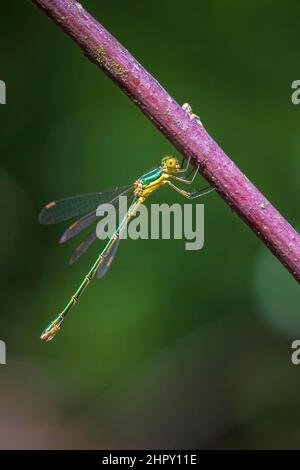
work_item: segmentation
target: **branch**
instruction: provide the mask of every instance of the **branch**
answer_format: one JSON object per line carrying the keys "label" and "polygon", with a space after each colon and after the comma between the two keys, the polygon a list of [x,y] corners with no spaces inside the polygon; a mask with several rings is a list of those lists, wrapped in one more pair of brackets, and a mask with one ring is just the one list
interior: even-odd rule
{"label": "branch", "polygon": [[194,165],[199,165],[199,171],[208,182],[215,187],[221,197],[232,208],[290,272],[299,283],[300,281],[300,236],[294,229],[248,179],[208,134],[205,129],[189,116],[181,107],[121,44],[75,0],[31,0],[39,7],[71,37],[84,52],[87,57],[101,68],[129,97],[178,150],[186,157],[190,156]]}

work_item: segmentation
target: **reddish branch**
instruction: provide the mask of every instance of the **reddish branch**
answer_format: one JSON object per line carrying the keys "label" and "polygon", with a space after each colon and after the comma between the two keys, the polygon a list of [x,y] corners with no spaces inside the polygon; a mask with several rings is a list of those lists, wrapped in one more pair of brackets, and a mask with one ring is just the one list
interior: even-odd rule
{"label": "reddish branch", "polygon": [[167,92],[118,41],[75,0],[32,0],[38,6],[55,22],[81,47],[87,57],[99,66],[129,97],[185,157],[191,156],[193,163],[200,165],[200,172],[208,182],[216,188],[219,194],[224,200],[244,221],[290,272],[299,283],[300,281],[300,236],[294,229],[248,179],[208,134],[205,129],[189,116]]}

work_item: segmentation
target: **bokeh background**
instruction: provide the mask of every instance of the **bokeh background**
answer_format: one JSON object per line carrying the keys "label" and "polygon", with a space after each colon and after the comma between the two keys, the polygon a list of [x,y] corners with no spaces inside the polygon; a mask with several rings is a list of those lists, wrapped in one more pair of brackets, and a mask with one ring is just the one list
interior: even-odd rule
{"label": "bokeh background", "polygon": [[[106,76],[87,60],[77,46],[29,2],[2,2],[0,19],[1,79],[7,83],[7,104],[0,107],[0,194],[1,216],[0,247],[0,338],[7,344],[7,365],[0,367],[0,447],[13,449],[62,448],[102,449],[167,448],[300,448],[300,368],[291,363],[291,341],[300,338],[300,298],[298,285],[248,229],[214,193],[208,196],[205,201],[205,247],[200,252],[186,252],[183,240],[124,241],[108,276],[91,286],[55,341],[45,344],[38,339],[42,329],[63,306],[96,255],[99,245],[70,269],[67,261],[78,240],[61,247],[57,242],[65,226],[40,227],[36,221],[42,205],[56,198],[128,183],[156,164],[164,154],[175,150]],[[213,137],[296,228],[300,226],[299,197],[300,162],[299,107],[291,104],[291,82],[299,78],[299,2],[224,1],[118,0],[108,1],[84,0],[83,5],[113,33],[180,103],[189,101]],[[153,197],[153,202],[177,202],[181,198],[164,188]]]}

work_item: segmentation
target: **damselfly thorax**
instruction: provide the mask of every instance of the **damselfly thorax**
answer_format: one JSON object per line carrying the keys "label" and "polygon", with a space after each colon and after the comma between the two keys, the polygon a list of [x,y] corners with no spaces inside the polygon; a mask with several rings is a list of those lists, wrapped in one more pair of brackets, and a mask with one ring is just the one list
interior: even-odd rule
{"label": "damselfly thorax", "polygon": [[163,158],[160,166],[148,172],[135,181],[134,186],[134,194],[142,204],[148,196],[154,191],[163,185],[166,184],[172,174],[180,171],[181,167],[177,159],[171,156],[166,156],[168,157]]}

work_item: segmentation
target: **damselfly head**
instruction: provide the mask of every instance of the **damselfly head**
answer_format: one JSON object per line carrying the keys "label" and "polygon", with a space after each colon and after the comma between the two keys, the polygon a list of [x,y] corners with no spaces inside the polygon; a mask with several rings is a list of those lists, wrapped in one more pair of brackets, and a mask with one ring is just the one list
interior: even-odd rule
{"label": "damselfly head", "polygon": [[177,172],[181,167],[179,162],[177,158],[173,156],[169,155],[165,157],[164,157],[161,162],[162,169],[168,173],[170,173]]}

